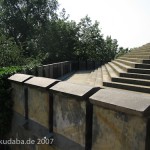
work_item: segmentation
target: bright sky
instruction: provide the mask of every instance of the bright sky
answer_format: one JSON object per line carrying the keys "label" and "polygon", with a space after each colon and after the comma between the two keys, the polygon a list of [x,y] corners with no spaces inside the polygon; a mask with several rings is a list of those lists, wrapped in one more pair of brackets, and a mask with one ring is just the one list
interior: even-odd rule
{"label": "bright sky", "polygon": [[87,15],[91,18],[92,22],[93,21],[97,20],[100,24],[101,31],[104,36],[105,37],[110,34],[113,39],[117,39],[118,41],[119,46],[123,46],[124,48],[128,47],[130,48],[137,47],[150,42],[150,0],[58,0],[59,4],[60,4],[60,8],[65,8],[66,12],[70,15],[70,20],[75,20],[76,22],[81,21],[79,20]]}

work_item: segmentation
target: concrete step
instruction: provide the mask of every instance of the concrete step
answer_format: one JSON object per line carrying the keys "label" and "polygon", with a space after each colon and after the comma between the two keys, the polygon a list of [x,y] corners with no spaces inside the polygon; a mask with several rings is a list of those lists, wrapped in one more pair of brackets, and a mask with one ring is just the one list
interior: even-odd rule
{"label": "concrete step", "polygon": [[97,70],[94,70],[92,74],[91,78],[95,78],[94,79],[96,78]]}
{"label": "concrete step", "polygon": [[150,86],[150,80],[140,79],[129,78],[119,77],[109,64],[106,64],[105,66],[111,79],[111,81],[116,82],[126,83],[131,84],[135,84],[139,85]]}
{"label": "concrete step", "polygon": [[131,73],[135,73],[146,74],[150,74],[150,69],[138,68],[133,68],[129,66],[122,63],[115,61],[113,61],[111,62],[118,66],[125,71]]}
{"label": "concrete step", "polygon": [[145,74],[141,74],[133,73],[126,72],[119,67],[114,64],[111,62],[109,62],[109,64],[116,73],[118,76],[123,77],[130,78],[143,79],[150,80],[150,75]]}
{"label": "concrete step", "polygon": [[133,62],[121,59],[117,59],[114,61],[116,61],[123,64],[127,65],[131,67],[135,67],[135,62]]}
{"label": "concrete step", "polygon": [[105,64],[105,68],[106,68],[108,73],[111,79],[112,78],[115,77],[113,78],[120,77],[118,75],[110,65],[111,64]]}
{"label": "concrete step", "polygon": [[123,56],[118,58],[119,59],[125,60],[129,61],[141,63],[143,62],[143,59],[131,58],[126,57]]}
{"label": "concrete step", "polygon": [[143,63],[150,64],[150,59],[146,59],[148,60],[143,60]]}
{"label": "concrete step", "polygon": [[132,67],[125,64],[119,62],[115,60],[111,62],[114,64],[126,72],[127,72],[129,68],[133,68]]}
{"label": "concrete step", "polygon": [[142,51],[146,50],[150,51],[150,46],[143,46],[136,48],[132,49],[132,51],[137,51],[142,50],[140,51],[144,50]]}
{"label": "concrete step", "polygon": [[126,65],[137,68],[141,68],[150,69],[150,64],[139,63],[131,62],[133,61],[128,61],[120,59],[117,59],[115,60]]}
{"label": "concrete step", "polygon": [[120,59],[134,62],[141,63],[150,64],[150,59],[141,59],[133,58],[123,57],[124,56],[117,58]]}
{"label": "concrete step", "polygon": [[145,47],[141,47],[140,50],[150,50],[150,47],[148,46],[143,46]]}
{"label": "concrete step", "polygon": [[111,82],[111,79],[105,66],[104,64],[102,67],[102,77],[103,83],[106,82]]}
{"label": "concrete step", "polygon": [[101,68],[99,68],[91,72],[89,76],[88,77],[87,81],[85,82],[89,85],[96,86],[102,86],[102,77]]}
{"label": "concrete step", "polygon": [[92,71],[89,75],[86,82],[88,85],[92,85],[93,87],[95,80],[94,75],[95,77],[95,71]]}
{"label": "concrete step", "polygon": [[133,49],[129,51],[128,52],[128,53],[135,52],[150,52],[150,49],[148,48],[146,49],[140,48],[136,49]]}
{"label": "concrete step", "polygon": [[124,57],[133,58],[138,58],[136,59],[140,58],[145,59],[150,59],[150,56],[148,55],[136,55],[138,54],[134,55],[133,54],[131,55],[124,55]]}
{"label": "concrete step", "polygon": [[123,89],[133,91],[141,92],[146,93],[150,93],[150,87],[146,86],[134,85],[124,83],[110,82],[103,82],[103,86],[115,88]]}
{"label": "concrete step", "polygon": [[118,76],[121,74],[119,73],[125,73],[125,71],[113,63],[112,62],[108,62],[108,63]]}
{"label": "concrete step", "polygon": [[132,56],[136,55],[145,56],[150,56],[150,52],[143,52],[140,51],[136,52],[130,52],[124,55],[124,56],[128,57],[126,56],[131,56],[132,54]]}
{"label": "concrete step", "polygon": [[96,86],[100,86],[101,88],[103,84],[102,81],[102,73],[101,68],[98,68],[96,79],[94,85]]}
{"label": "concrete step", "polygon": [[150,80],[138,79],[130,78],[116,77],[117,78],[113,77],[112,80],[114,82],[125,83],[130,84],[141,85],[146,86],[150,86]]}
{"label": "concrete step", "polygon": [[96,80],[94,84],[94,86],[98,87],[102,87],[103,86],[102,79],[103,78],[96,78]]}
{"label": "concrete step", "polygon": [[127,72],[132,73],[146,74],[150,75],[150,69],[138,68],[129,68],[127,71]]}
{"label": "concrete step", "polygon": [[141,79],[150,80],[150,75],[144,74],[131,73],[121,72],[120,73],[120,77],[133,78],[137,79]]}

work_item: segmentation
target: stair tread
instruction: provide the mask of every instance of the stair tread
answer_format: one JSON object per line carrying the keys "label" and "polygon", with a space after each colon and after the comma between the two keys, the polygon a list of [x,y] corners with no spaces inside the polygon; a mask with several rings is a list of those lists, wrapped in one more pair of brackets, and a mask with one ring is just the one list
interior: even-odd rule
{"label": "stair tread", "polygon": [[102,78],[103,82],[111,81],[110,77],[107,71],[105,66],[103,64],[102,69]]}
{"label": "stair tread", "polygon": [[115,60],[120,60],[120,61],[129,63],[134,64],[145,65],[150,66],[150,64],[142,63],[135,62],[126,60],[120,59],[119,58]]}
{"label": "stair tread", "polygon": [[118,75],[116,73],[109,64],[105,64],[105,66],[111,78],[112,77],[118,77]]}
{"label": "stair tread", "polygon": [[149,82],[150,84],[150,80],[140,79],[131,78],[119,77],[114,77],[112,78],[117,78],[130,80],[139,81]]}
{"label": "stair tread", "polygon": [[142,85],[132,84],[124,83],[109,81],[111,82],[106,81],[109,83],[121,85],[125,85],[133,87],[137,87],[142,88],[150,89],[150,87]]}
{"label": "stair tread", "polygon": [[150,77],[150,75],[146,74],[138,73],[125,72],[123,73],[127,74],[132,75],[136,75],[139,76],[137,75],[143,76]]}
{"label": "stair tread", "polygon": [[113,63],[116,63],[122,66],[127,69],[140,70],[150,71],[150,69],[142,68],[134,68],[130,66],[124,64],[116,61],[114,59]]}
{"label": "stair tread", "polygon": [[109,62],[110,67],[111,66],[116,70],[117,70],[118,73],[125,73],[125,71],[113,63],[111,62]]}
{"label": "stair tread", "polygon": [[127,69],[132,68],[133,68],[133,67],[126,65],[122,63],[118,62],[115,60],[111,62],[119,65],[120,65],[125,68]]}
{"label": "stair tread", "polygon": [[122,56],[113,61],[109,62],[106,64],[92,71],[87,80],[88,84],[96,86],[101,86],[115,88],[133,91],[139,92],[150,93],[150,47],[150,43],[149,46],[148,44],[149,48],[146,45],[133,50]]}
{"label": "stair tread", "polygon": [[[118,58],[120,59],[124,59],[122,60],[126,59],[125,60],[127,59],[132,60],[137,60],[137,59],[138,58],[133,58],[121,56],[121,57]],[[141,61],[146,60],[144,59],[139,58],[138,60],[141,60]],[[150,60],[150,59],[146,59],[147,60]]]}
{"label": "stair tread", "polygon": [[133,54],[131,53],[129,54],[128,52],[128,55],[127,54],[123,56],[128,56],[130,55],[131,57],[132,55],[135,56],[149,56],[146,54],[135,54],[137,53]]}
{"label": "stair tread", "polygon": [[[139,82],[138,86],[139,85],[140,85],[144,84],[140,82],[143,82],[150,83],[150,80],[140,79],[130,78],[122,77],[118,76],[115,72],[111,67],[109,64],[105,64],[106,67],[109,74],[112,80],[113,79],[119,79],[124,80],[124,82],[122,81],[111,81],[113,82],[122,83],[129,82],[130,80],[131,83],[127,83],[128,84],[138,84],[136,83],[132,83],[132,82],[132,81]],[[150,86],[148,84],[144,86]]]}

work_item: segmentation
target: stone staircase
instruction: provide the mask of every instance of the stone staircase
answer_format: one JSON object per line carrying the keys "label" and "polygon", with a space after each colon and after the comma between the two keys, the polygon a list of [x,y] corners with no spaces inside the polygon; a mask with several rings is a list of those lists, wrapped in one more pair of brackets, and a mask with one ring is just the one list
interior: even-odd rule
{"label": "stone staircase", "polygon": [[87,84],[93,85],[96,86],[104,86],[109,87],[122,89],[140,92],[149,93],[150,93],[150,43],[146,44],[141,47],[137,48],[122,56],[116,59],[115,60],[104,65],[100,68],[96,69],[97,70],[92,71],[87,80]]}

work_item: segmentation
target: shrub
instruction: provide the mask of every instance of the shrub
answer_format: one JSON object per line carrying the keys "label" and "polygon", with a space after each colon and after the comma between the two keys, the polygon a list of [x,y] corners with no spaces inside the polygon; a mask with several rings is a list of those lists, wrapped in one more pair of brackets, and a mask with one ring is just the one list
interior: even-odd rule
{"label": "shrub", "polygon": [[12,109],[13,103],[11,99],[11,93],[10,84],[8,80],[8,77],[12,75],[17,72],[21,71],[21,67],[3,67],[5,68],[0,68],[0,139],[4,139],[9,131],[10,131],[11,127],[11,123],[13,112],[12,114]]}

